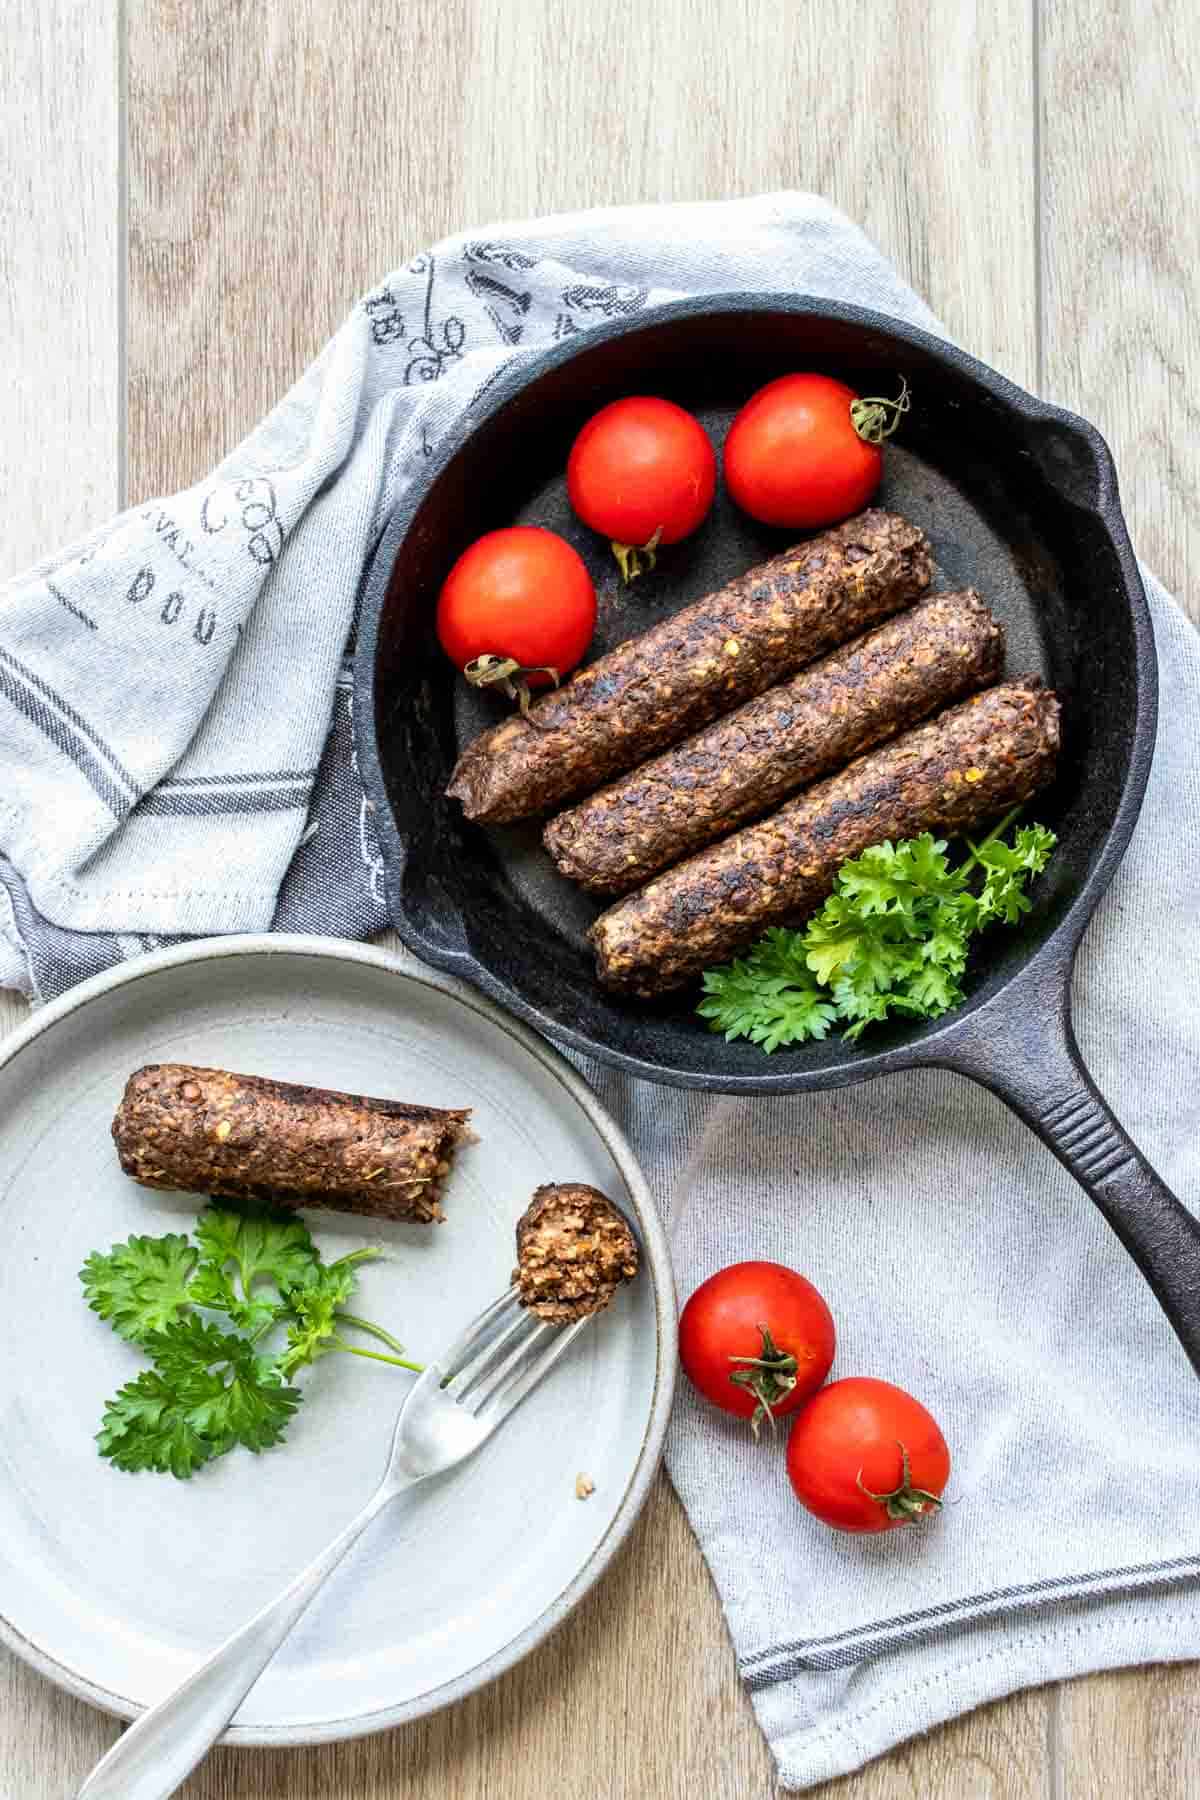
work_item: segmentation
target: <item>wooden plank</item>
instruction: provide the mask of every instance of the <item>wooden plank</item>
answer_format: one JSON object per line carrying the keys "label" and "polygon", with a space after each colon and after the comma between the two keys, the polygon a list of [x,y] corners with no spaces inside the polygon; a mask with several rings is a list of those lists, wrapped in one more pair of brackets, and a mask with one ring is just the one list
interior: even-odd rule
{"label": "wooden plank", "polygon": [[[4,499],[4,531],[0,543],[0,580],[14,574],[117,510],[120,492],[119,442],[121,429],[118,0],[41,0],[10,17],[0,37],[0,349],[4,371],[4,429],[0,433],[0,492]],[[13,1798],[64,1792],[109,1743],[115,1727],[89,1707],[63,1696],[7,1651],[0,1651],[0,1795]],[[0,992],[0,1037],[8,1034],[29,1010],[17,995]]]}
{"label": "wooden plank", "polygon": [[119,503],[120,410],[117,0],[40,0],[0,31],[0,163],[6,175],[0,191],[0,330],[4,370],[4,428],[0,435],[0,492],[4,498],[4,531],[0,543],[1,581],[110,516]]}
{"label": "wooden plank", "polygon": [[839,9],[833,35],[829,9],[817,0],[772,0],[750,7],[737,0],[657,0],[653,7],[622,0],[563,5],[560,0],[476,0],[465,58],[460,222],[638,200],[703,199],[799,187],[819,192],[840,206],[886,250],[958,337],[1018,380],[1033,381],[1035,267],[1031,16],[1027,9],[856,0]]}
{"label": "wooden plank", "polygon": [[1200,1755],[1200,1671],[1195,1663],[1118,1671],[1067,1684],[1061,1688],[1058,1749],[1061,1774],[1055,1800],[1123,1800],[1144,1795],[1147,1800],[1193,1800]]}
{"label": "wooden plank", "polygon": [[382,272],[441,234],[476,221],[634,199],[702,198],[804,185],[824,193],[865,226],[969,345],[1020,380],[1032,381],[1034,264],[1030,22],[944,0],[879,7],[857,0],[842,14],[838,34],[854,56],[829,55],[828,14],[816,0],[745,7],[740,0],[707,0],[701,22],[685,0],[568,0],[419,0],[393,28],[364,0],[270,0],[245,31],[221,30],[218,0],[182,9],[164,0],[132,0],[130,11],[129,483],[134,498],[189,482],[245,432],[313,355],[352,303]]}
{"label": "wooden plank", "polygon": [[[1095,421],[1115,451],[1124,503],[1136,548],[1200,622],[1200,410],[1191,373],[1196,349],[1195,281],[1200,249],[1195,190],[1200,128],[1200,19],[1187,0],[1097,6],[1086,0],[1040,0],[1040,123],[1043,273],[1043,393]],[[1134,1794],[1173,1800],[1193,1796],[1200,1736],[1200,1664],[1113,1673],[1063,1685],[1057,1701],[1058,1800],[1107,1800]]]}
{"label": "wooden plank", "polygon": [[1200,160],[1200,18],[1190,0],[1149,0],[1135,8],[1131,0],[1041,0],[1041,95],[1044,393],[1096,422],[1115,450],[1126,511],[1139,552],[1200,621],[1200,404],[1196,384],[1196,272],[1200,262],[1200,212],[1195,201]]}
{"label": "wooden plank", "polygon": [[[0,580],[6,579],[111,514],[119,504],[121,411],[116,0],[46,0],[0,34],[0,166],[6,173],[0,196],[0,336],[5,374],[5,421],[0,437],[0,493],[4,498],[4,532],[0,544]],[[0,992],[0,1033],[13,1027],[28,1010],[18,996]]]}
{"label": "wooden plank", "polygon": [[461,82],[466,0],[421,0],[401,15],[360,0],[265,0],[232,27],[223,1],[129,0],[129,467],[130,498],[173,490],[195,479],[245,434],[313,357],[359,295],[416,249],[457,225],[458,132],[466,97]]}

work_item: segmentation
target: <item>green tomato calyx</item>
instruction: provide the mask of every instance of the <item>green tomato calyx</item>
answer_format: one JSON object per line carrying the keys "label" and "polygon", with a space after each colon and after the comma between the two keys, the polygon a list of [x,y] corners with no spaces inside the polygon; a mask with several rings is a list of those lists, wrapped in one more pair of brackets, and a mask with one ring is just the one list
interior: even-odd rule
{"label": "green tomato calyx", "polygon": [[628,585],[644,570],[652,571],[656,565],[656,554],[662,535],[663,527],[659,526],[643,546],[632,546],[615,540],[611,540],[611,547],[618,564],[623,582]]}
{"label": "green tomato calyx", "polygon": [[906,1523],[918,1521],[941,1509],[943,1503],[939,1496],[912,1486],[909,1456],[905,1445],[897,1439],[902,1458],[902,1474],[900,1484],[892,1491],[885,1493],[874,1493],[864,1484],[861,1468],[858,1474],[856,1484],[867,1497],[884,1506],[890,1519]]}
{"label": "green tomato calyx", "polygon": [[857,397],[850,405],[850,418],[856,432],[865,442],[879,447],[898,427],[904,414],[910,410],[911,402],[907,381],[902,375],[900,395],[895,399],[884,397]]}
{"label": "green tomato calyx", "polygon": [[754,1395],[757,1403],[751,1419],[753,1433],[757,1438],[764,1416],[775,1427],[774,1409],[794,1390],[797,1380],[797,1360],[794,1354],[780,1350],[773,1340],[766,1324],[757,1325],[761,1340],[761,1354],[757,1356],[729,1356],[732,1363],[745,1365],[730,1372],[729,1381]]}
{"label": "green tomato calyx", "polygon": [[527,678],[532,674],[547,674],[556,688],[560,679],[558,669],[548,665],[524,667],[512,658],[484,652],[466,664],[462,672],[470,685],[478,687],[500,686],[510,700],[517,700],[522,714],[527,715],[530,708],[531,694]]}

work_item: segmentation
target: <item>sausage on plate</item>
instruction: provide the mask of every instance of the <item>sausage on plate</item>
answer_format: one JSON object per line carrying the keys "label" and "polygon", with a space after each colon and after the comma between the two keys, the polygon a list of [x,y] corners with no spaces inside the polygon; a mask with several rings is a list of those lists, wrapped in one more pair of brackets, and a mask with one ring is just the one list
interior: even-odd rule
{"label": "sausage on plate", "polygon": [[130,1076],[111,1129],[123,1170],[145,1186],[241,1199],[270,1199],[289,1206],[320,1206],[394,1220],[441,1220],[440,1191],[455,1149],[468,1131],[469,1110],[442,1110],[183,1064],[146,1065]]}
{"label": "sausage on plate", "polygon": [[1005,635],[977,593],[972,589],[931,595],[869,633],[829,655],[549,821],[543,839],[560,872],[593,893],[627,893],[672,863],[775,806],[791,794],[874,745],[998,678],[1003,662]]}
{"label": "sausage on plate", "polygon": [[591,928],[600,981],[616,991],[647,998],[678,987],[746,948],[771,926],[803,922],[828,896],[842,863],[882,840],[902,840],[927,830],[961,832],[1029,798],[1053,778],[1059,742],[1059,702],[1034,676],[986,690],[853,762],[764,818],[677,865],[602,913]]}
{"label": "sausage on plate", "polygon": [[461,801],[466,818],[493,824],[544,814],[634,766],[908,604],[928,588],[933,567],[925,534],[895,514],[872,509],[785,552],[606,653],[534,704],[527,715],[511,717],[475,738],[459,759],[446,792]]}
{"label": "sausage on plate", "polygon": [[549,1323],[567,1323],[605,1309],[621,1284],[635,1278],[639,1264],[637,1243],[623,1214],[601,1191],[586,1183],[574,1182],[539,1186],[516,1228],[518,1262],[513,1277],[521,1304]]}

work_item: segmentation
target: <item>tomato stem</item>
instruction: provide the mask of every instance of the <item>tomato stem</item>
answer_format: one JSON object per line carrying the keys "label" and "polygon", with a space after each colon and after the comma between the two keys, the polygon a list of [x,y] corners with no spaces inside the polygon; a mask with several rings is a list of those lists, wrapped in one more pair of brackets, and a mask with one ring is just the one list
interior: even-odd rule
{"label": "tomato stem", "polygon": [[[611,547],[618,564],[623,582],[629,585],[644,569],[653,570],[656,565],[656,552],[662,536],[663,527],[659,526],[643,546],[634,546],[612,539]],[[646,559],[645,565],[640,559],[643,555]]]}
{"label": "tomato stem", "polygon": [[876,397],[857,398],[850,404],[850,417],[855,430],[864,441],[875,446],[881,445],[898,427],[904,414],[911,409],[910,393],[906,379],[901,375],[901,389],[898,398]]}
{"label": "tomato stem", "polygon": [[755,1396],[757,1404],[751,1418],[753,1433],[757,1438],[763,1417],[775,1428],[774,1409],[795,1389],[797,1378],[797,1358],[792,1354],[780,1350],[773,1341],[768,1326],[760,1323],[757,1327],[762,1340],[760,1356],[738,1355],[729,1357],[730,1362],[746,1365],[730,1373],[729,1380],[734,1384],[744,1388]]}
{"label": "tomato stem", "polygon": [[424,1366],[409,1360],[376,1352],[357,1346],[350,1345],[335,1336],[330,1341],[332,1349],[366,1359],[376,1360],[382,1363],[401,1367],[415,1373],[423,1373]]}
{"label": "tomato stem", "polygon": [[875,1493],[865,1486],[860,1468],[857,1478],[857,1486],[868,1498],[885,1506],[889,1519],[905,1522],[914,1522],[941,1508],[943,1503],[939,1497],[927,1491],[912,1487],[910,1463],[906,1446],[897,1439],[902,1457],[902,1473],[900,1485],[888,1493]]}
{"label": "tomato stem", "polygon": [[531,694],[527,679],[529,675],[538,673],[547,674],[556,688],[559,684],[559,671],[550,665],[523,667],[514,659],[485,652],[464,665],[463,673],[468,683],[477,687],[500,686],[509,699],[517,699],[523,717],[529,714]]}

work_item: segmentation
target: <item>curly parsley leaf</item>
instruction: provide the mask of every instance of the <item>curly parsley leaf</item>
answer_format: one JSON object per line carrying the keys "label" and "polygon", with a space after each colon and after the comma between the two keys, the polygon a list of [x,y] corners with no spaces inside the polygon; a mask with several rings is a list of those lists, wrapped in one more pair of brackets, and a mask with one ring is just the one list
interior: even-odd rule
{"label": "curly parsley leaf", "polygon": [[997,838],[989,839],[974,852],[974,858],[985,870],[984,886],[978,898],[981,921],[997,918],[1014,925],[1032,906],[1024,888],[1027,876],[1042,873],[1055,842],[1054,834],[1042,827],[1035,825],[1018,830],[1012,847]]}
{"label": "curly parsley leaf", "polygon": [[154,1471],[173,1474],[177,1479],[187,1479],[219,1452],[216,1445],[197,1431],[170,1384],[155,1370],[145,1370],[107,1402],[97,1438],[100,1454],[124,1472]]}
{"label": "curly parsley leaf", "polygon": [[256,1337],[289,1312],[288,1293],[311,1279],[322,1263],[305,1222],[293,1213],[264,1204],[238,1204],[222,1201],[203,1212],[195,1230],[202,1257],[190,1290],[193,1304],[226,1313],[235,1325]]}
{"label": "curly parsley leaf", "polygon": [[190,1289],[190,1299],[194,1305],[225,1314],[235,1326],[255,1337],[260,1336],[287,1312],[286,1302],[279,1297],[273,1299],[261,1290],[247,1301],[237,1291],[233,1275],[225,1268],[209,1261],[200,1263]]}
{"label": "curly parsley leaf", "polygon": [[256,1354],[248,1340],[191,1316],[150,1335],[144,1343],[154,1365],[120,1390],[106,1408],[97,1440],[101,1454],[125,1471],[158,1470],[186,1479],[205,1463],[238,1444],[258,1453],[280,1442],[302,1396],[298,1390],[285,1384],[276,1360]]}
{"label": "curly parsley leaf", "polygon": [[936,1019],[963,1001],[962,981],[973,934],[993,922],[1016,924],[1031,907],[1026,884],[1044,869],[1057,839],[1040,824],[1018,828],[1011,843],[1004,840],[1012,815],[955,867],[949,860],[946,842],[928,833],[903,842],[876,844],[840,867],[834,892],[802,932],[773,928],[743,958],[705,973],[698,1013],[730,1041],[743,1036],[769,1052],[784,1045],[824,1038],[836,1023],[852,1041],[870,1025],[894,1016]]}
{"label": "curly parsley leaf", "polygon": [[[257,1453],[280,1442],[302,1396],[286,1379],[296,1370],[335,1350],[421,1372],[421,1365],[404,1359],[402,1345],[383,1328],[344,1309],[355,1288],[358,1264],[382,1253],[367,1246],[326,1265],[301,1218],[270,1205],[221,1202],[206,1209],[196,1227],[197,1249],[184,1234],[137,1238],[89,1257],[79,1275],[90,1305],[124,1337],[142,1346],[153,1362],[107,1402],[97,1440],[101,1454],[123,1471],[156,1470],[184,1478],[239,1444]],[[287,1342],[277,1356],[260,1353],[260,1341],[278,1324],[287,1324]],[[365,1332],[387,1345],[389,1354],[345,1343],[342,1328]],[[195,1308],[223,1314],[235,1331],[200,1315]]]}
{"label": "curly parsley leaf", "polygon": [[122,1337],[134,1343],[177,1320],[190,1303],[189,1283],[197,1262],[197,1253],[184,1234],[169,1234],[159,1237],[131,1236],[125,1243],[114,1245],[108,1253],[92,1252],[79,1273],[88,1305]]}
{"label": "curly parsley leaf", "polygon": [[248,1293],[257,1279],[269,1279],[280,1291],[302,1283],[321,1259],[304,1220],[293,1212],[264,1205],[238,1204],[222,1200],[202,1212],[196,1227],[196,1236],[204,1260],[221,1268],[233,1263],[244,1291]]}
{"label": "curly parsley leaf", "polygon": [[714,1030],[723,1031],[729,1040],[745,1035],[769,1052],[782,1045],[825,1036],[837,1014],[808,971],[798,934],[776,929],[768,932],[745,959],[740,959],[725,969],[706,972],[703,979],[705,994],[697,1009]]}
{"label": "curly parsley leaf", "polygon": [[286,1348],[280,1358],[281,1369],[288,1375],[337,1348],[338,1310],[351,1295],[355,1285],[354,1269],[343,1261],[331,1266],[323,1265],[305,1287],[294,1290],[291,1296]]}
{"label": "curly parsley leaf", "polygon": [[[290,1297],[291,1311],[286,1347],[280,1358],[280,1367],[286,1375],[334,1350],[420,1372],[423,1366],[406,1357],[403,1344],[384,1328],[345,1309],[344,1301],[351,1297],[356,1280],[354,1265],[380,1254],[370,1247],[346,1255],[333,1265],[322,1265],[314,1279],[303,1289],[293,1290]],[[366,1333],[388,1347],[387,1353],[347,1343],[340,1332],[347,1327]]]}

